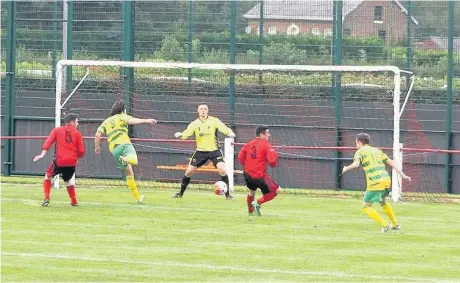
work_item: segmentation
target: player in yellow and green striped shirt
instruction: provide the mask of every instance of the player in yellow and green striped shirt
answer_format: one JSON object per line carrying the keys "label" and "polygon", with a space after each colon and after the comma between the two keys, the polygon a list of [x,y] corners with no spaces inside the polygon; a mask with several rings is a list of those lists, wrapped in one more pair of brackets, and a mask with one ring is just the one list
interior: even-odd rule
{"label": "player in yellow and green striped shirt", "polygon": [[[390,204],[385,201],[386,196],[389,194],[391,185],[391,179],[385,167],[386,164],[391,166],[393,168],[406,180],[411,181],[410,177],[406,176],[396,163],[380,150],[369,145],[370,137],[367,133],[359,133],[356,138],[356,145],[358,149],[354,156],[354,162],[348,166],[344,166],[342,173],[357,168],[361,165],[366,175],[366,190],[363,201],[363,212],[380,224],[382,227],[382,232],[386,232],[391,229],[394,230],[401,230],[400,226],[397,224],[395,214]],[[374,202],[379,202],[390,219],[392,224],[388,224],[372,206]]]}
{"label": "player in yellow and green striped shirt", "polygon": [[102,134],[106,134],[110,151],[115,159],[119,168],[123,170],[126,176],[127,184],[136,199],[139,203],[143,203],[144,196],[138,194],[137,186],[134,178],[134,174],[132,166],[138,165],[138,161],[137,154],[132,144],[128,135],[128,125],[145,124],[157,124],[156,120],[152,119],[143,119],[135,118],[126,114],[123,100],[117,100],[112,107],[111,116],[104,121],[98,128],[95,137],[95,154],[101,154],[100,141]]}

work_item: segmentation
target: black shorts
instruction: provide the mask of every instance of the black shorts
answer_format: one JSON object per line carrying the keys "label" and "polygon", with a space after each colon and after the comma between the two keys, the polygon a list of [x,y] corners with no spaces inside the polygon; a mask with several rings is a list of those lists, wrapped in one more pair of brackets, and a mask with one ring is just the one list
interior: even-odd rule
{"label": "black shorts", "polygon": [[245,178],[246,185],[249,189],[253,191],[257,190],[257,188],[261,188],[260,189],[264,195],[269,193],[275,191],[281,187],[279,185],[270,175],[266,174],[263,178],[255,179],[245,172],[243,172],[244,180]]}
{"label": "black shorts", "polygon": [[202,151],[195,151],[191,158],[190,162],[189,164],[196,167],[200,167],[204,165],[205,165],[210,159],[213,163],[215,167],[219,162],[224,162],[224,158],[222,153],[219,149],[214,151],[208,151],[210,152]]}
{"label": "black shorts", "polygon": [[54,162],[52,163],[51,163],[46,171],[46,175],[50,177],[53,177],[57,175],[62,175],[62,179],[66,182],[67,182],[72,178],[75,173],[75,166],[60,166],[62,167],[57,166]]}

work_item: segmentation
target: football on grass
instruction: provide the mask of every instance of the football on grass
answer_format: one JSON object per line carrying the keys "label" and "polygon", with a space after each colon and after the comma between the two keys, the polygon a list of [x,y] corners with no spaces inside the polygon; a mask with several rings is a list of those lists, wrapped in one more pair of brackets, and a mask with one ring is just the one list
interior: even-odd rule
{"label": "football on grass", "polygon": [[228,188],[228,187],[225,182],[221,181],[217,181],[214,185],[214,192],[218,195],[223,195],[227,192]]}

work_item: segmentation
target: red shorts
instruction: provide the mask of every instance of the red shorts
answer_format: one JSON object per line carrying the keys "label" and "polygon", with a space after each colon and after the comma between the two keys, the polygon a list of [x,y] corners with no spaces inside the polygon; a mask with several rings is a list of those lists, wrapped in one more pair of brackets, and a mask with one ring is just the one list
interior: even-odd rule
{"label": "red shorts", "polygon": [[62,177],[65,182],[68,182],[73,176],[75,172],[75,166],[61,166],[61,167],[56,165],[55,162],[52,162],[49,166],[46,171],[46,175],[49,177],[53,177],[57,175],[61,175],[62,173]]}
{"label": "red shorts", "polygon": [[245,172],[243,173],[246,184],[246,185],[249,189],[254,191],[258,188],[261,190],[264,195],[271,192],[278,190],[280,187],[278,183],[269,175],[267,174],[262,178],[255,179]]}

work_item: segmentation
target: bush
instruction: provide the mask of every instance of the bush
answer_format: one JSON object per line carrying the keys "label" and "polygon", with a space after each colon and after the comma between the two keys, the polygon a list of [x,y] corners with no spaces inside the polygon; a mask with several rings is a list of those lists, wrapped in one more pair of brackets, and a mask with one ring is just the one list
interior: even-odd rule
{"label": "bush", "polygon": [[162,42],[160,50],[155,52],[155,53],[154,57],[160,59],[175,61],[186,61],[186,52],[184,46],[182,46],[176,38],[172,37],[166,37]]}

